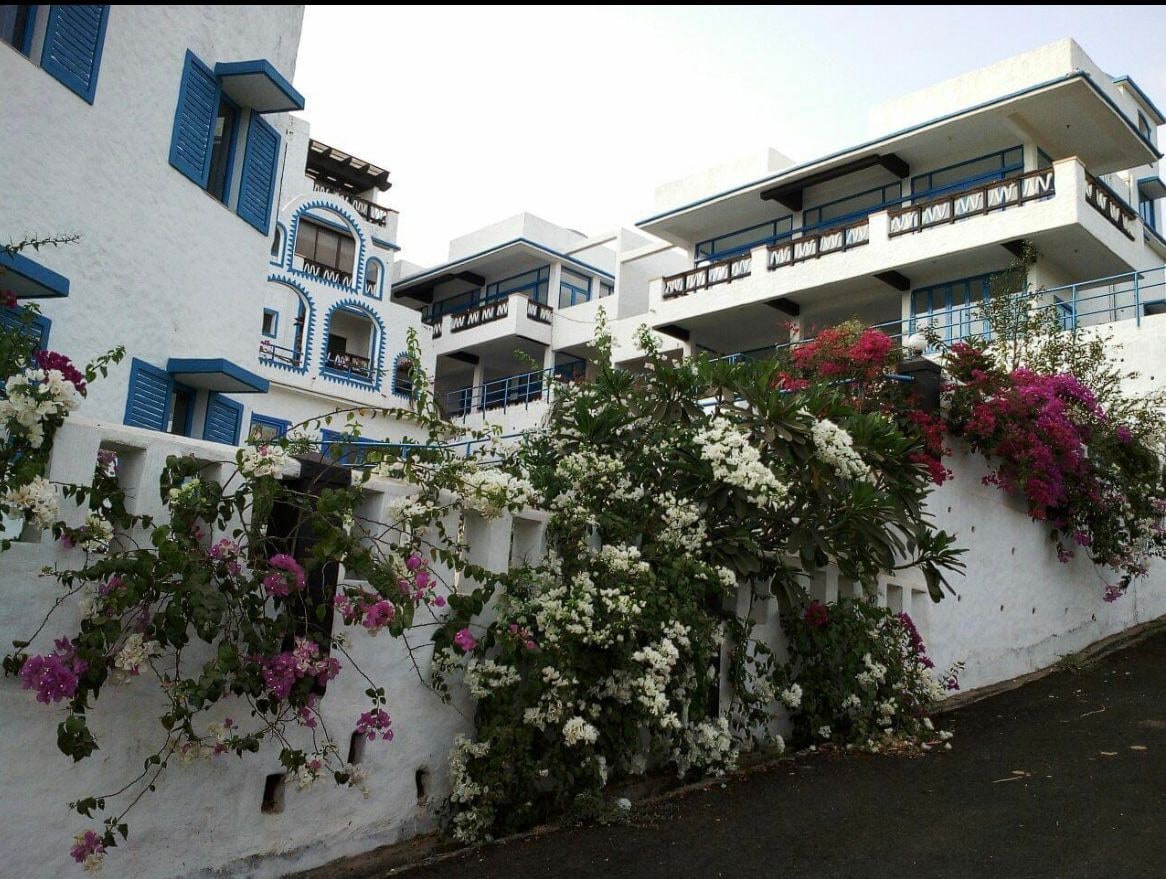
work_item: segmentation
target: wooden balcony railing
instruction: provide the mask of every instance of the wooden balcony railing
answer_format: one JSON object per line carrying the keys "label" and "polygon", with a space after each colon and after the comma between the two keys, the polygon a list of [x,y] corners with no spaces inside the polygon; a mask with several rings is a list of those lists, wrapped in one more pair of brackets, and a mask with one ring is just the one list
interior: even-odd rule
{"label": "wooden balcony railing", "polygon": [[302,270],[306,273],[327,281],[351,287],[353,282],[352,273],[320,263],[300,255],[302,262]]}
{"label": "wooden balcony railing", "polygon": [[855,223],[796,238],[785,239],[767,247],[767,267],[770,271],[789,265],[837,252],[841,252],[870,243],[870,230],[869,217],[865,217]]}
{"label": "wooden balcony railing", "polygon": [[302,366],[304,353],[300,350],[277,345],[266,339],[259,342],[259,357],[261,361],[265,361],[284,364],[298,368]]}
{"label": "wooden balcony railing", "polygon": [[450,316],[450,323],[451,333],[460,332],[496,320],[502,319],[508,316],[509,298],[504,298],[489,302],[472,309],[456,313]]}
{"label": "wooden balcony railing", "polygon": [[663,282],[663,297],[667,299],[685,295],[695,291],[747,277],[751,274],[752,254],[744,254],[705,265],[686,272],[664,277]]}
{"label": "wooden balcony railing", "polygon": [[341,197],[354,207],[358,213],[367,221],[375,225],[384,226],[388,217],[392,210],[350,193],[330,187],[316,180],[313,185],[314,191],[326,192]]}
{"label": "wooden balcony railing", "polygon": [[1109,187],[1090,173],[1085,172],[1085,200],[1129,239],[1133,240],[1138,216],[1129,205]]}
{"label": "wooden balcony railing", "polygon": [[344,373],[360,379],[371,379],[372,371],[370,359],[362,356],[348,353],[330,353],[327,358],[327,368],[332,371]]}
{"label": "wooden balcony railing", "polygon": [[966,218],[1051,197],[1055,194],[1055,177],[1053,168],[1045,168],[1018,176],[946,194],[939,198],[920,202],[898,210],[889,211],[889,238],[921,231],[931,227],[957,221]]}

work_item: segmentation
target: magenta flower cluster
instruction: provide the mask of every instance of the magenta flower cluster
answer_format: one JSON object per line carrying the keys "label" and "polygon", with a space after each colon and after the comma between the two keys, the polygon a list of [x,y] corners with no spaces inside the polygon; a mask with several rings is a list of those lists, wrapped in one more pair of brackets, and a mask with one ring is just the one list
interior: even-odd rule
{"label": "magenta flower cluster", "polygon": [[356,726],[356,734],[364,737],[369,741],[375,740],[379,734],[380,738],[390,742],[394,736],[391,726],[392,722],[389,714],[380,708],[361,714]]}
{"label": "magenta flower cluster", "polygon": [[308,639],[300,637],[295,640],[295,649],[262,659],[264,681],[270,692],[279,699],[287,699],[296,683],[303,678],[314,678],[318,683],[322,684],[336,677],[340,670],[340,664],[335,658],[322,656],[319,645]]}
{"label": "magenta flower cluster", "polygon": [[101,837],[91,830],[77,836],[70,850],[70,854],[76,863],[84,863],[93,855],[102,856],[105,852],[105,846]]}
{"label": "magenta flower cluster", "polygon": [[74,644],[65,637],[55,640],[55,650],[45,655],[29,656],[21,667],[20,674],[23,689],[35,689],[37,701],[47,704],[74,697],[79,683],[79,676],[87,670],[87,664],[76,656]]}
{"label": "magenta flower cluster", "polygon": [[292,556],[282,553],[271,556],[268,563],[273,570],[264,577],[263,584],[268,595],[284,597],[288,596],[292,590],[299,591],[304,590],[306,583],[306,574],[303,568]]}

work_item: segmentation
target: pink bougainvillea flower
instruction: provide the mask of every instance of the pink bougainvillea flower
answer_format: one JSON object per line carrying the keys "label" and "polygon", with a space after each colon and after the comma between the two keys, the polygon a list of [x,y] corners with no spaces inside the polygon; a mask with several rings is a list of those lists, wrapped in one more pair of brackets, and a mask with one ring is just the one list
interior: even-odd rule
{"label": "pink bougainvillea flower", "polygon": [[356,727],[357,735],[363,736],[369,741],[375,740],[379,734],[383,740],[391,741],[394,735],[391,725],[392,721],[388,713],[382,709],[377,708],[373,711],[363,713],[358,720]]}
{"label": "pink bougainvillea flower", "polygon": [[94,862],[89,860],[95,857],[99,861],[101,856],[105,853],[105,847],[102,838],[91,830],[77,835],[74,839],[74,843],[70,850],[71,857],[78,863]]}
{"label": "pink bougainvillea flower", "polygon": [[475,649],[478,643],[469,628],[463,628],[454,636],[453,641],[464,653],[468,653]]}
{"label": "pink bougainvillea flower", "polygon": [[55,650],[43,656],[31,656],[25,660],[20,671],[23,689],[35,689],[37,701],[47,704],[69,698],[75,695],[79,682],[79,676],[87,670],[87,664],[76,657],[74,645],[66,638],[59,638],[55,643]]}
{"label": "pink bougainvillea flower", "polygon": [[[281,553],[272,556],[269,560],[269,565],[276,570],[268,574],[263,581],[264,586],[269,595],[276,596],[286,596],[290,593],[293,582],[295,591],[302,590],[306,584],[306,574],[302,566],[290,555]],[[290,583],[287,575],[292,575]]]}
{"label": "pink bougainvillea flower", "polygon": [[825,626],[829,620],[828,608],[816,600],[813,600],[806,608],[803,615],[804,621],[812,627],[820,627]]}
{"label": "pink bougainvillea flower", "polygon": [[415,571],[424,566],[424,561],[418,554],[414,553],[405,559],[405,564],[408,570]]}
{"label": "pink bougainvillea flower", "polygon": [[368,606],[364,610],[364,616],[362,624],[370,633],[374,633],[392,621],[395,615],[395,608],[388,600],[382,600]]}

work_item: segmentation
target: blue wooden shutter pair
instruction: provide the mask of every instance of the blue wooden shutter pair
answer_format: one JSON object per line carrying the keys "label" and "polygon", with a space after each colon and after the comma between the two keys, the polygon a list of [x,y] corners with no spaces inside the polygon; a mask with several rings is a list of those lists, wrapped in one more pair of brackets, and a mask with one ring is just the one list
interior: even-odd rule
{"label": "blue wooden shutter pair", "polygon": [[91,105],[94,100],[109,10],[110,6],[88,5],[51,5],[49,13],[41,62],[43,69]]}
{"label": "blue wooden shutter pair", "polygon": [[[215,127],[221,96],[221,85],[212,70],[188,50],[186,56],[172,136],[170,164],[202,188],[207,186],[214,142]],[[281,140],[279,133],[256,112],[251,110],[236,210],[239,216],[266,236],[269,232]]]}
{"label": "blue wooden shutter pair", "polygon": [[172,385],[171,376],[165,371],[134,357],[132,364],[124,420],[126,425],[161,431],[167,430],[170,411]]}
{"label": "blue wooden shutter pair", "polygon": [[212,392],[208,399],[203,435],[204,440],[232,445],[238,445],[243,409],[242,404]]}

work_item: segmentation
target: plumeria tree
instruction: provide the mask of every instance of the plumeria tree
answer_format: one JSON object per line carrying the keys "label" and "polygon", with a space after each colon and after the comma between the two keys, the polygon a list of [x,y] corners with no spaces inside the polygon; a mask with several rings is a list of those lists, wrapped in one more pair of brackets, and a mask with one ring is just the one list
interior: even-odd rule
{"label": "plumeria tree", "polygon": [[[622,370],[611,363],[609,339],[601,329],[593,381],[560,392],[545,427],[499,468],[530,487],[536,503],[549,512],[547,559],[510,572],[495,593],[492,613],[481,617],[479,603],[459,604],[436,639],[444,654],[439,673],[461,665],[477,705],[475,737],[461,740],[453,756],[451,814],[455,836],[474,839],[531,825],[555,811],[598,795],[609,781],[666,765],[682,774],[724,771],[756,739],[775,737],[781,709],[776,692],[788,679],[770,646],[754,636],[751,605],[778,597],[787,608],[804,606],[808,572],[829,564],[872,590],[880,572],[918,567],[939,600],[947,574],[961,566],[950,536],[934,528],[921,510],[930,485],[928,469],[917,460],[924,446],[881,414],[863,411],[832,382],[807,380],[794,392],[775,390],[773,364],[695,359],[676,365],[660,355],[646,330],[639,338],[647,360],[643,371]],[[729,645],[730,702],[719,707],[721,655]],[[736,602],[742,587],[749,597],[744,610]]]}

